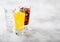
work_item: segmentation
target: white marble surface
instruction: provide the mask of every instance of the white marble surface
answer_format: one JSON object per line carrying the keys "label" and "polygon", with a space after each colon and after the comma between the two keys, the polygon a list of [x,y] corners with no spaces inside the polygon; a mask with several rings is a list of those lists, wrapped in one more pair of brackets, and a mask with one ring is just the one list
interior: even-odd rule
{"label": "white marble surface", "polygon": [[60,0],[29,0],[28,3],[29,1],[31,5],[31,9],[30,22],[30,27],[33,31],[32,30],[30,34],[29,32],[30,36],[29,37],[25,36],[21,36],[21,37],[18,36],[13,33],[10,33],[6,32],[6,29],[5,16],[3,7],[5,7],[5,4],[3,3],[7,2],[3,0],[1,1],[0,2],[1,2],[0,5],[1,3],[0,8],[0,42],[60,42]]}

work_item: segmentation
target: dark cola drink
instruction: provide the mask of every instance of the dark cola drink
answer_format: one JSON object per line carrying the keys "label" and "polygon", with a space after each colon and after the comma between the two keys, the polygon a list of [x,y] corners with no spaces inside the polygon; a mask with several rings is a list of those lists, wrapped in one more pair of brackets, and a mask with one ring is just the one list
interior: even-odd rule
{"label": "dark cola drink", "polygon": [[29,24],[29,20],[30,12],[30,8],[25,8],[25,20],[24,25],[28,25]]}

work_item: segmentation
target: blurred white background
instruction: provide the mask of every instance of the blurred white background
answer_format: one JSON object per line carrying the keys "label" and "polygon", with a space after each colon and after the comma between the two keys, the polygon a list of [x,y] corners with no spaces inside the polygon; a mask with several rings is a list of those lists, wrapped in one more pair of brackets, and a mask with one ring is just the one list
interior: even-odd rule
{"label": "blurred white background", "polygon": [[[27,42],[60,42],[60,0],[0,0],[0,34],[3,35],[6,30],[6,23],[5,23],[5,13],[4,13],[4,8],[14,8],[18,6],[23,6],[25,5],[31,7],[30,24],[29,25],[31,27],[31,29],[34,29],[40,33],[35,34],[34,37],[32,37],[27,39],[26,37],[25,40],[22,41],[25,42],[27,41]],[[12,41],[13,42],[15,40],[16,42],[19,41],[19,40],[16,41],[15,39],[18,39],[15,37],[15,39],[14,39],[14,37],[12,38],[12,35],[11,38],[9,39],[10,40],[9,42],[11,42]],[[1,38],[0,38],[1,40],[0,40],[1,42],[5,42],[3,40],[4,37],[1,36]],[[5,40],[7,42],[9,41],[7,39]],[[37,38],[37,39],[33,39],[33,38]],[[22,5],[23,4],[23,5]],[[7,35],[7,34],[6,35]],[[5,38],[6,38],[6,37]],[[25,40],[26,40],[26,41]],[[37,40],[37,41],[36,41]]]}

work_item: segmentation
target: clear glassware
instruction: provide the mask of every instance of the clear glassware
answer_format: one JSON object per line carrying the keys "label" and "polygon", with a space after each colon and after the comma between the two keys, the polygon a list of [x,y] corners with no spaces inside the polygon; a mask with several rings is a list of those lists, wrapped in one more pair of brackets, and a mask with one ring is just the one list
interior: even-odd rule
{"label": "clear glassware", "polygon": [[[31,29],[29,29],[29,24],[30,12],[31,7],[29,3],[30,2],[24,1],[17,2],[19,1],[15,2],[14,1],[12,2],[13,1],[9,2],[11,1],[7,2],[7,6],[4,8],[5,14],[6,19],[7,31],[12,32],[14,32],[18,35],[24,35],[25,31],[26,33]],[[24,30],[20,31],[17,31],[16,28],[14,17],[14,13],[15,13],[21,10],[19,9],[23,7],[24,8],[25,14],[24,26]],[[10,4],[13,3],[15,4]],[[29,12],[26,12],[27,11]],[[27,21],[26,22],[26,20],[27,20]],[[26,31],[27,31],[27,32],[26,32]]]}
{"label": "clear glassware", "polygon": [[9,32],[13,32],[14,26],[14,20],[13,15],[15,11],[15,9],[13,10],[14,9],[4,8],[5,13],[6,23],[7,31]]}
{"label": "clear glassware", "polygon": [[29,27],[30,15],[31,7],[25,7],[25,16],[24,27],[27,31],[28,30],[31,29]]}
{"label": "clear glassware", "polygon": [[[25,15],[24,26],[24,30],[21,32],[23,36],[24,35],[25,35],[29,33],[30,31],[31,33],[32,28],[29,27],[30,16],[31,6],[27,3],[29,5],[27,5],[23,3],[22,5],[22,2],[20,7],[19,5],[19,9],[23,7],[24,9]],[[20,32],[19,32],[15,34],[21,35]]]}

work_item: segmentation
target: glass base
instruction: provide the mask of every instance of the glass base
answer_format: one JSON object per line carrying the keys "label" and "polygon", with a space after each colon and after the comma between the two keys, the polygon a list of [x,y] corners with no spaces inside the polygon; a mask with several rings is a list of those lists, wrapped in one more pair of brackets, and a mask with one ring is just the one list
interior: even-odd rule
{"label": "glass base", "polygon": [[31,34],[32,29],[27,25],[26,26],[25,24],[24,29],[23,31],[15,31],[15,34],[19,36],[27,36]]}
{"label": "glass base", "polygon": [[26,25],[24,26],[25,30],[32,30],[30,26],[28,25]]}
{"label": "glass base", "polygon": [[24,32],[18,31],[15,33],[17,36],[23,36],[24,34]]}

